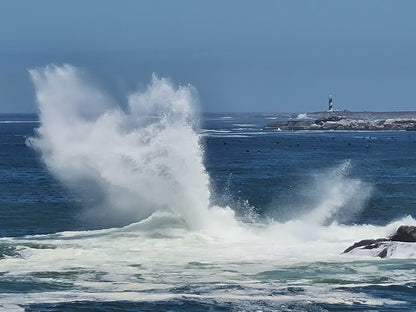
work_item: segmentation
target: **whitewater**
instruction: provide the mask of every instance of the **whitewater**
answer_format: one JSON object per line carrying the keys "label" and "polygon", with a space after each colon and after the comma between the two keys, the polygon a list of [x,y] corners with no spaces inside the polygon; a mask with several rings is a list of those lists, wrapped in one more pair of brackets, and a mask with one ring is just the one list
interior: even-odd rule
{"label": "whitewater", "polygon": [[[213,116],[210,121],[226,128],[202,128],[197,114],[198,98],[196,89],[192,85],[175,86],[169,79],[153,76],[148,86],[128,95],[126,102],[120,104],[92,83],[84,71],[70,65],[51,66],[30,70],[39,109],[39,123],[34,134],[26,139],[25,145],[34,151],[53,178],[78,197],[83,204],[79,218],[91,225],[89,229],[0,238],[3,251],[0,266],[4,286],[0,298],[0,308],[9,311],[73,311],[84,309],[107,311],[342,311],[360,309],[371,311],[411,310],[413,302],[405,296],[393,296],[388,287],[413,288],[416,251],[412,244],[399,244],[389,259],[379,260],[372,251],[345,255],[341,252],[354,242],[367,238],[388,237],[402,224],[416,226],[416,220],[409,213],[377,223],[369,219],[354,223],[355,216],[362,214],[377,191],[376,185],[353,174],[355,161],[344,157],[333,164],[312,169],[307,181],[298,186],[293,180],[287,184],[308,199],[292,198],[290,193],[266,210],[249,204],[242,208],[243,193],[238,200],[221,200],[221,180],[211,176],[206,164],[206,149],[214,142],[221,154],[249,140],[276,140],[275,134],[261,132],[255,123],[233,116]],[[258,169],[261,147],[242,149],[246,154],[254,150],[248,170],[269,170],[263,162],[263,169]],[[297,134],[283,134],[279,141],[309,142],[316,140],[310,133]],[[239,155],[220,162],[232,169],[243,156]],[[370,287],[384,287],[387,292],[380,295]],[[290,159],[273,159],[288,166]],[[300,152],[297,159],[298,166],[303,166]],[[328,138],[326,133],[320,133],[321,140]]]}

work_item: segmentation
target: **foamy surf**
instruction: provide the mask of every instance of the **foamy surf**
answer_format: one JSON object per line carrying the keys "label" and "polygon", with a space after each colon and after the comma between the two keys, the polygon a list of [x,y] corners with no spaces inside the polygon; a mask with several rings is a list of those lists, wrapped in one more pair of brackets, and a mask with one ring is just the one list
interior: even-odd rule
{"label": "foamy surf", "polygon": [[[133,302],[166,301],[178,299],[202,301],[211,300],[224,300],[253,310],[259,301],[269,302],[265,307],[293,302],[352,304],[356,302],[370,306],[386,304],[393,305],[402,304],[400,300],[380,300],[363,293],[350,292],[349,288],[363,287],[367,285],[404,285],[412,279],[412,273],[405,270],[399,276],[389,268],[398,260],[378,260],[370,255],[341,255],[342,249],[352,241],[368,236],[378,236],[387,235],[403,222],[416,224],[416,220],[409,217],[386,226],[375,227],[370,225],[344,226],[333,223],[328,226],[317,225],[303,232],[309,225],[301,221],[265,224],[240,224],[239,232],[229,236],[220,237],[207,232],[184,229],[183,224],[174,221],[171,216],[155,215],[147,219],[121,228],[91,231],[67,232],[19,238],[2,238],[1,244],[15,249],[15,255],[0,260],[0,270],[4,281],[19,283],[30,283],[34,288],[34,292],[16,295],[10,294],[1,297],[0,305],[19,310],[19,306],[40,303],[56,303],[82,301],[95,301],[108,302],[126,300]],[[414,257],[414,250],[410,253],[402,249],[394,258]],[[290,291],[290,287],[297,288],[298,292]]]}

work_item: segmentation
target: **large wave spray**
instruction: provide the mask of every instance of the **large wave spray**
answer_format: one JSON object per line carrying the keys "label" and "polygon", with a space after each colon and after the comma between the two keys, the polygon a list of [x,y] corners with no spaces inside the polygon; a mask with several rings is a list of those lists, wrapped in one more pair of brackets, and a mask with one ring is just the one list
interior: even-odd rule
{"label": "large wave spray", "polygon": [[[189,227],[200,227],[213,217],[208,218],[209,210],[209,179],[202,162],[202,155],[198,136],[194,130],[192,107],[195,103],[195,91],[191,85],[176,88],[166,79],[153,76],[151,82],[144,91],[131,94],[128,98],[127,108],[123,109],[113,103],[110,98],[89,83],[80,70],[69,65],[30,70],[30,74],[36,89],[37,100],[39,104],[41,125],[38,131],[38,138],[31,138],[31,144],[41,151],[44,162],[58,178],[72,188],[76,188],[85,194],[101,201],[99,209],[93,214],[114,221],[133,222],[147,217],[156,211],[168,211],[186,222]],[[221,213],[232,215],[229,209]]]}
{"label": "large wave spray", "polygon": [[[203,163],[203,155],[195,125],[193,110],[196,100],[194,88],[189,85],[176,88],[166,79],[153,76],[150,84],[143,90],[130,95],[124,108],[117,105],[106,94],[90,84],[81,70],[69,65],[51,66],[41,69],[30,70],[31,77],[35,85],[41,123],[37,137],[30,140],[31,144],[41,152],[44,162],[53,173],[68,186],[97,201],[89,215],[106,225],[118,225],[136,222],[150,217],[145,223],[193,229],[208,229],[215,235],[234,239],[238,236],[246,238],[254,233],[261,239],[265,238],[259,230],[248,230],[248,226],[237,222],[231,209],[210,206],[210,195],[209,178]],[[347,178],[348,161],[316,178],[318,195],[303,212],[292,216],[290,220],[298,220],[307,234],[307,227],[316,232],[316,227],[329,224],[344,213],[358,211],[371,194],[371,187],[358,180]],[[267,225],[260,225],[262,229],[268,228],[273,231],[289,233],[291,224],[272,222]],[[299,225],[293,225],[295,232]],[[292,237],[298,239],[298,233]]]}
{"label": "large wave spray", "polygon": [[334,221],[347,221],[353,217],[364,208],[365,202],[369,199],[373,189],[372,185],[363,181],[349,177],[348,174],[351,167],[351,160],[346,160],[338,166],[314,175],[314,179],[311,188],[317,193],[314,199],[308,204],[313,207],[302,217],[314,224],[319,224],[323,225],[328,224]]}

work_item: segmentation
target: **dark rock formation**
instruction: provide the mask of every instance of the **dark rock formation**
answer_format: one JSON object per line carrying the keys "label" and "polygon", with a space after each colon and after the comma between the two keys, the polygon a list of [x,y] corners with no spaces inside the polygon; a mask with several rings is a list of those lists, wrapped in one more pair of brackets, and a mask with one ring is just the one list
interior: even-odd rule
{"label": "dark rock formation", "polygon": [[390,239],[393,241],[410,242],[416,242],[416,227],[414,226],[400,226],[396,232],[392,235]]}
{"label": "dark rock formation", "polygon": [[387,241],[391,241],[388,239],[365,239],[355,243],[351,246],[344,250],[343,253],[347,253],[356,248],[363,247],[363,249],[372,249],[377,248],[383,243]]}
{"label": "dark rock formation", "polygon": [[363,249],[367,250],[372,249],[376,250],[375,255],[381,258],[387,257],[391,252],[394,242],[401,242],[412,243],[416,242],[416,226],[409,226],[401,225],[397,230],[397,231],[387,238],[371,239],[366,239],[355,243],[351,246],[344,250],[343,253],[349,253],[354,250],[360,249],[363,250]]}

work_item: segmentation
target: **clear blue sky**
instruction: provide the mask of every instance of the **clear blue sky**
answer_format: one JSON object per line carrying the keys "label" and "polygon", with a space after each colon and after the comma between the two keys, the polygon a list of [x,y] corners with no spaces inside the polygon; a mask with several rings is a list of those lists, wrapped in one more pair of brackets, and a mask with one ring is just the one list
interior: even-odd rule
{"label": "clear blue sky", "polygon": [[345,1],[323,0],[250,1],[226,0],[166,0],[118,1],[88,0],[57,1],[53,0],[33,1],[1,0],[0,5],[0,112],[35,112],[34,91],[26,69],[48,65],[68,63],[86,69],[102,87],[120,101],[138,86],[149,83],[152,72],[169,77],[176,83],[190,83],[197,88],[204,111],[304,112],[326,109],[328,95],[333,94],[335,108],[353,110],[416,110],[416,0],[351,0]]}

